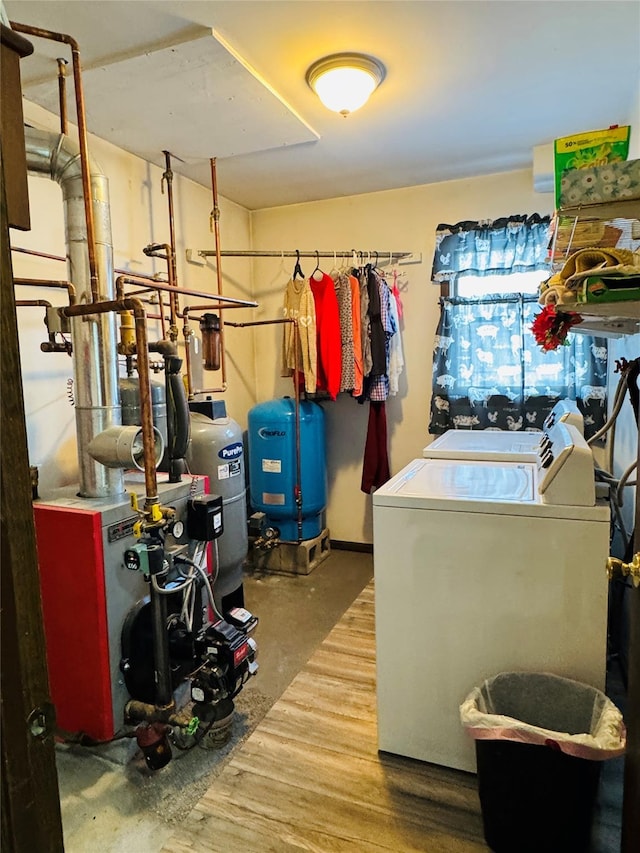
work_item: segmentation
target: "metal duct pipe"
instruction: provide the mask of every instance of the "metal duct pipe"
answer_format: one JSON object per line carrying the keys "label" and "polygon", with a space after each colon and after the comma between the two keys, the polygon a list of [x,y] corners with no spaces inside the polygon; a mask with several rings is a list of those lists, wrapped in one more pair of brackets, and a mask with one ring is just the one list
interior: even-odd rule
{"label": "metal duct pipe", "polygon": [[[80,494],[84,497],[114,497],[124,493],[124,476],[122,470],[106,468],[91,458],[87,451],[88,444],[96,435],[111,426],[122,424],[118,390],[116,317],[111,312],[88,317],[74,317],[71,322],[73,348],[75,408],[80,482]],[[49,177],[61,186],[63,197],[67,251],[68,278],[75,285],[79,304],[93,302],[92,285],[89,265],[87,224],[85,214],[80,150],[77,144],[66,136],[25,127],[27,166],[30,174]],[[90,162],[90,185],[96,244],[96,260],[101,300],[113,300],[115,296],[112,243],[108,183],[97,164]]]}

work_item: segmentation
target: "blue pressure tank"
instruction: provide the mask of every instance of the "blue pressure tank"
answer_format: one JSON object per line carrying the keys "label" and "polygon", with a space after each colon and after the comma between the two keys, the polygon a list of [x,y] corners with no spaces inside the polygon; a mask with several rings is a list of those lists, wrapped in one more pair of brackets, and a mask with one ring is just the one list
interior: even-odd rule
{"label": "blue pressure tank", "polygon": [[[266,513],[268,526],[279,527],[282,541],[298,541],[298,510],[296,502],[296,443],[295,400],[288,397],[257,404],[248,412],[248,435],[250,502],[253,510]],[[324,425],[324,413],[319,404],[302,400],[299,405],[300,413],[300,444],[302,511],[302,540],[318,537],[322,530],[322,513],[326,505],[326,459]]]}

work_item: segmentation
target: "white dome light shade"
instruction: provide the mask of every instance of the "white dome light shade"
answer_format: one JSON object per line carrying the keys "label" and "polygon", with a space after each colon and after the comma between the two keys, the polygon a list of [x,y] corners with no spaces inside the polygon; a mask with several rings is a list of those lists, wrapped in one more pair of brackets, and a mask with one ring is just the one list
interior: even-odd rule
{"label": "white dome light shade", "polygon": [[361,54],[345,53],[326,57],[316,62],[308,69],[306,78],[309,85],[327,108],[346,116],[363,106],[373,92],[385,77],[385,68],[378,60]]}

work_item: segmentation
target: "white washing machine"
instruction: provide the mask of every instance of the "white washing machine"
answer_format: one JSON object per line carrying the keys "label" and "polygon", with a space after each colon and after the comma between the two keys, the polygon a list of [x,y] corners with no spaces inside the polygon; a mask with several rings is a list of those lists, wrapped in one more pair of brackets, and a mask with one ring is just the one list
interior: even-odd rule
{"label": "white washing machine", "polygon": [[543,424],[543,431],[464,430],[448,430],[423,449],[424,458],[475,459],[510,461],[534,461],[542,438],[556,423],[563,422],[573,426],[582,434],[584,433],[584,419],[575,402],[567,398],[557,402]]}
{"label": "white washing machine", "polygon": [[595,505],[593,462],[589,447],[575,428],[559,422],[550,432],[550,448],[534,462],[475,461],[428,458],[415,459],[373,495],[378,731],[378,749],[462,770],[475,771],[474,742],[464,733],[459,718],[459,705],[474,686],[502,671],[548,671],[604,689],[606,668],[607,588],[605,565],[609,546],[609,507]]}

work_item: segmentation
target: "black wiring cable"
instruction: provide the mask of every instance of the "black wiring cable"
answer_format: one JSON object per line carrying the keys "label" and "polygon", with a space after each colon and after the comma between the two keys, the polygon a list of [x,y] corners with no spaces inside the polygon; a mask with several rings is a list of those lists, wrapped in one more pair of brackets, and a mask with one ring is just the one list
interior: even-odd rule
{"label": "black wiring cable", "polygon": [[213,594],[212,583],[216,581],[214,577],[213,582],[207,575],[203,567],[191,559],[183,556],[177,556],[175,562],[178,563],[185,563],[194,567],[202,579],[203,583],[207,590],[207,593],[212,610],[219,619],[225,619],[218,609]]}
{"label": "black wiring cable", "polygon": [[640,416],[640,390],[638,386],[638,378],[640,374],[640,358],[637,358],[628,363],[627,376],[627,382],[630,401],[634,412],[636,423]]}

